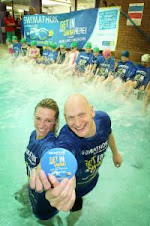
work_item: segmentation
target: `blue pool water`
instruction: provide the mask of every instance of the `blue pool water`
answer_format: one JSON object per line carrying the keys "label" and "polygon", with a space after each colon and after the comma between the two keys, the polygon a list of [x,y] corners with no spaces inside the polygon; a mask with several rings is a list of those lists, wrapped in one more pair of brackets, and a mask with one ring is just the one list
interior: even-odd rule
{"label": "blue pool water", "polygon": [[[150,114],[144,117],[141,113],[142,101],[138,101],[133,96],[128,102],[124,103],[122,97],[115,98],[114,90],[93,87],[89,84],[84,84],[78,79],[57,79],[51,75],[51,76],[36,68],[28,65],[16,65],[9,60],[0,59],[0,112],[1,116],[0,121],[0,150],[1,154],[0,175],[0,225],[4,226],[47,225],[75,225],[82,226],[86,225],[103,226],[150,226],[150,166],[149,162],[150,156]],[[110,116],[112,120],[112,127],[120,153],[122,154],[124,161],[121,168],[115,168],[112,161],[111,152],[108,148],[106,156],[100,170],[100,179],[95,189],[84,198],[84,204],[83,209],[79,218],[68,213],[61,213],[47,224],[39,221],[34,217],[30,209],[25,190],[26,189],[22,189],[27,180],[24,161],[24,153],[30,134],[33,129],[33,110],[37,102],[43,98],[50,97],[55,99],[60,107],[61,114],[60,123],[60,128],[65,122],[63,116],[63,105],[67,97],[71,94],[79,92],[84,94],[89,100],[96,110],[100,109],[106,111]]]}

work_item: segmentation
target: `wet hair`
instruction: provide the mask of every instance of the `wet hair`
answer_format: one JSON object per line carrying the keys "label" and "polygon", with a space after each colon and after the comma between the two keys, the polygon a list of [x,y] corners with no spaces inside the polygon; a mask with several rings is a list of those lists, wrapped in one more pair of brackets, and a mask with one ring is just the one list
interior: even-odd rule
{"label": "wet hair", "polygon": [[53,132],[56,134],[58,130],[59,118],[59,108],[56,102],[57,101],[52,100],[54,99],[48,98],[46,98],[42,100],[36,105],[34,112],[34,115],[38,107],[47,108],[55,111],[55,118],[56,122],[53,129]]}

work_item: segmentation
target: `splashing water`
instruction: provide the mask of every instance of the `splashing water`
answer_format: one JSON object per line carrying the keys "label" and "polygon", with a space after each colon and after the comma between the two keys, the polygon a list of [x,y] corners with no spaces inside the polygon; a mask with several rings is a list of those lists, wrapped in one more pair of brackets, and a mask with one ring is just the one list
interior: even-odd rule
{"label": "splashing water", "polygon": [[10,59],[0,59],[0,110],[1,114],[0,127],[1,164],[0,171],[0,176],[1,180],[0,187],[1,192],[0,211],[0,225],[9,225],[13,226],[28,225],[45,225],[47,224],[37,220],[33,215],[28,202],[26,193],[23,187],[27,181],[24,160],[24,152],[33,128],[33,110],[38,101],[47,97],[54,98],[57,102],[60,108],[60,127],[64,126],[63,107],[65,101],[68,96],[74,93],[80,93],[86,96],[95,109],[106,111],[110,116],[112,120],[112,129],[115,136],[118,148],[124,159],[123,164],[121,168],[115,168],[112,162],[111,151],[108,149],[106,156],[100,170],[100,178],[96,188],[85,197],[83,209],[81,213],[72,214],[60,212],[58,216],[53,218],[47,225],[81,225],[124,226],[128,225],[145,226],[150,225],[150,219],[149,215],[150,211],[150,181],[150,166],[149,162],[150,156],[149,148],[150,144],[150,125],[149,114],[146,118],[141,115],[142,102],[137,100],[133,96],[129,101],[124,103],[121,97],[116,98],[114,90],[109,88],[104,87],[96,88],[90,84],[84,83],[81,78],[70,78],[72,77],[63,78],[63,74],[59,70],[59,79],[53,75],[44,71],[43,69],[36,68],[36,65],[32,65],[14,62]]}

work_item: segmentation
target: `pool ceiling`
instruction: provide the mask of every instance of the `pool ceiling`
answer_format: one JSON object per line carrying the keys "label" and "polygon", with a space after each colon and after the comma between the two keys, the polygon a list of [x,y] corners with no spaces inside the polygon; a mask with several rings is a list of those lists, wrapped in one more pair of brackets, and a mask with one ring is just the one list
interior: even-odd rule
{"label": "pool ceiling", "polygon": [[[74,6],[75,2],[75,0],[43,0],[42,2],[45,4],[42,4],[46,6],[46,2],[47,3],[51,2],[52,4],[53,5],[48,4],[48,8],[49,7],[57,6],[59,2],[60,3],[64,3],[64,7],[65,5],[65,3],[70,3],[70,6]],[[85,8],[89,8],[94,6],[95,0],[78,0],[77,5],[81,7],[83,6]],[[24,5],[29,6],[31,5],[31,0],[14,0],[13,3],[16,4]],[[12,1],[6,0],[6,1],[1,0],[1,2],[2,2],[10,3],[10,5]]]}

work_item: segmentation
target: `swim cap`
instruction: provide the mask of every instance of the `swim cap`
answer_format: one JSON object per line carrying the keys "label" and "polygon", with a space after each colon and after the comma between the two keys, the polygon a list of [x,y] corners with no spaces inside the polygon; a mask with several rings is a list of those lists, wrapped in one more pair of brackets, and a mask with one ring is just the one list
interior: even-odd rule
{"label": "swim cap", "polygon": [[56,49],[57,49],[57,44],[55,42],[51,42],[50,45],[51,48]]}
{"label": "swim cap", "polygon": [[93,52],[99,52],[99,48],[98,47],[94,47],[96,48],[93,48]]}
{"label": "swim cap", "polygon": [[91,49],[92,47],[92,45],[89,41],[87,44],[86,42],[85,48],[87,49]]}
{"label": "swim cap", "polygon": [[24,38],[22,38],[20,42],[22,43],[20,44],[26,43],[26,39]]}
{"label": "swim cap", "polygon": [[60,48],[66,48],[66,44],[65,43],[61,43],[60,46]]}
{"label": "swim cap", "polygon": [[6,38],[6,42],[11,42],[11,39],[10,38]]}
{"label": "swim cap", "polygon": [[72,48],[77,48],[78,44],[77,42],[72,42],[70,46]]}
{"label": "swim cap", "polygon": [[38,43],[34,40],[32,41],[31,41],[30,45],[32,46],[36,46],[37,44]]}
{"label": "swim cap", "polygon": [[107,49],[103,50],[102,54],[104,58],[109,58],[111,55],[111,50],[110,49]]}
{"label": "swim cap", "polygon": [[49,43],[49,47],[52,47],[53,43],[52,41],[50,42]]}
{"label": "swim cap", "polygon": [[121,52],[123,53],[120,55],[128,58],[129,56],[129,51],[125,50]]}
{"label": "swim cap", "polygon": [[76,159],[73,154],[69,151],[63,148],[52,148],[54,149],[49,149],[42,157],[40,162],[42,170],[44,171],[46,175],[50,174],[56,177],[59,182],[65,178],[69,178],[68,179],[75,175],[77,168],[77,163]]}
{"label": "swim cap", "polygon": [[17,36],[12,36],[12,40],[18,40]]}
{"label": "swim cap", "polygon": [[144,54],[143,56],[142,54],[141,60],[142,62],[149,63],[150,61],[150,55],[148,54]]}

